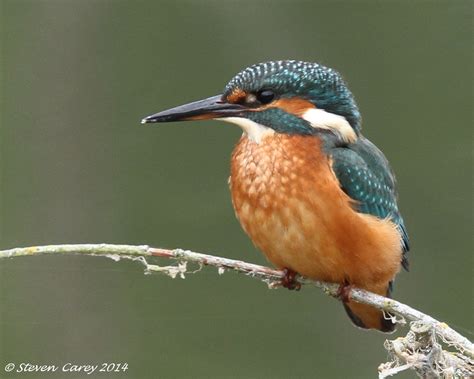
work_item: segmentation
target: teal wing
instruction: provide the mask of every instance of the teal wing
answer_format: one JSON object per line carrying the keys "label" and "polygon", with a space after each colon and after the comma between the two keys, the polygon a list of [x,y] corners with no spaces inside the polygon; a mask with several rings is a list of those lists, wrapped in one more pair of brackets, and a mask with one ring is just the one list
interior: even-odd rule
{"label": "teal wing", "polygon": [[403,251],[402,264],[404,268],[408,270],[407,252],[409,251],[409,240],[405,226],[397,204],[397,195],[395,179],[388,162],[378,148],[362,136],[357,142],[345,147],[338,147],[331,149],[330,153],[332,160],[332,168],[342,188],[350,197],[356,201],[357,211],[375,216],[382,219],[388,218],[396,224],[401,236],[401,243]]}

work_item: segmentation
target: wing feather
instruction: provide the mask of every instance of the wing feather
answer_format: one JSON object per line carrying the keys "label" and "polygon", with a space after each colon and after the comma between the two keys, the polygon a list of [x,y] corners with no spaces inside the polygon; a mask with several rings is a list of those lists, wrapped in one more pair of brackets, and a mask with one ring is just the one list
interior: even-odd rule
{"label": "wing feather", "polygon": [[398,208],[395,178],[387,160],[377,147],[361,136],[357,142],[345,147],[336,147],[330,150],[333,170],[342,188],[355,202],[357,211],[375,216],[382,219],[388,218],[395,223],[400,233],[403,252],[402,265],[407,271],[409,266],[407,256],[409,249],[409,238],[401,215]]}

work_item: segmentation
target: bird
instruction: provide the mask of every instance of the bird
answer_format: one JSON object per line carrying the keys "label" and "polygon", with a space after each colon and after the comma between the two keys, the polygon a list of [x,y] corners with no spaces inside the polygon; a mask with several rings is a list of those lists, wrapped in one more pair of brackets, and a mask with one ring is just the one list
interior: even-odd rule
{"label": "bird", "polygon": [[273,265],[286,273],[281,284],[290,289],[299,289],[298,275],[312,279],[340,284],[339,294],[349,318],[357,327],[389,333],[395,330],[394,317],[368,305],[357,303],[350,298],[351,288],[356,287],[384,296],[391,297],[394,278],[402,267],[408,271],[409,238],[397,203],[398,199],[395,176],[384,154],[361,133],[361,115],[353,94],[340,74],[335,70],[317,63],[292,60],[276,60],[251,65],[234,76],[228,83],[221,94],[156,113],[144,118],[141,123],[162,123],[193,120],[220,120],[238,125],[243,132],[231,155],[229,185],[235,213],[243,229],[255,245]]}

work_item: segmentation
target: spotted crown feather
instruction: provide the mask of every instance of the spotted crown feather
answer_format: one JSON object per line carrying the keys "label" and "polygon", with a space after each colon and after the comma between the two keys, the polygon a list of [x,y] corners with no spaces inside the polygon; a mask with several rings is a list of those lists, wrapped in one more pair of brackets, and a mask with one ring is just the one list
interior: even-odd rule
{"label": "spotted crown feather", "polygon": [[226,85],[223,96],[227,96],[237,89],[247,92],[254,92],[264,89],[272,89],[283,97],[301,97],[314,103],[316,107],[345,117],[358,133],[361,128],[361,116],[353,96],[340,74],[335,70],[316,63],[291,60],[281,60],[261,63],[250,66],[239,73]]}

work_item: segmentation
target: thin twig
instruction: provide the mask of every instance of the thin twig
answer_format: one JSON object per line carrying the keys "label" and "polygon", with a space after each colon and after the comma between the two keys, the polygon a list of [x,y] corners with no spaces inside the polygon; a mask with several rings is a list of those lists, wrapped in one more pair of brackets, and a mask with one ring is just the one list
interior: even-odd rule
{"label": "thin twig", "polygon": [[[104,256],[115,260],[124,259],[130,259],[139,261],[145,265],[147,272],[161,272],[173,277],[179,275],[184,278],[184,274],[190,273],[186,266],[187,262],[197,263],[200,267],[205,265],[217,267],[221,274],[227,269],[243,273],[266,282],[271,287],[278,287],[284,275],[282,271],[263,266],[226,258],[179,249],[170,249],[154,248],[144,245],[137,246],[127,245],[99,244],[76,244],[72,245],[59,245],[37,246],[22,248],[16,248],[0,251],[0,258],[53,254],[74,254],[98,256]],[[474,358],[474,346],[469,340],[452,329],[447,324],[395,300],[374,294],[364,290],[354,288],[350,292],[351,299],[357,302],[370,305],[385,312],[396,315],[402,318],[395,321],[400,322],[404,319],[412,321],[419,321],[429,326],[444,343],[455,348],[464,356],[471,365]],[[330,296],[337,297],[339,284],[321,282],[299,277],[298,281],[302,284],[310,284],[320,288]],[[167,266],[161,266],[148,263],[146,259],[152,257],[166,258],[177,261],[179,265]],[[391,367],[391,372],[395,373],[399,370]],[[411,366],[404,363],[408,369]]]}

